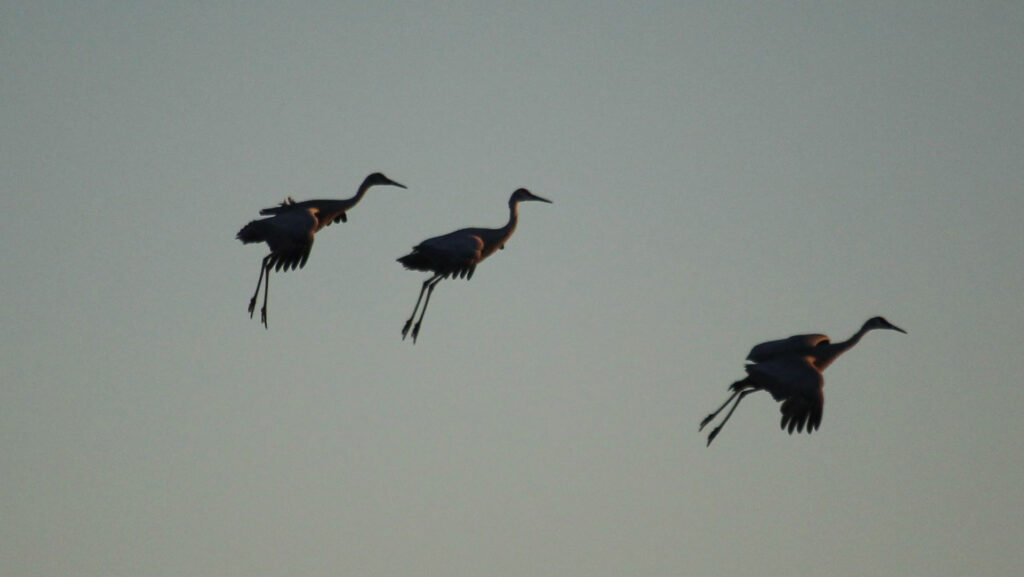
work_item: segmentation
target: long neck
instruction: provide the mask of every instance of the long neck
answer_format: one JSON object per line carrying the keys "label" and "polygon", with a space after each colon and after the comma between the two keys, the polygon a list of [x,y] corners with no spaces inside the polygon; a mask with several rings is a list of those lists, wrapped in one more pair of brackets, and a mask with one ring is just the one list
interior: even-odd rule
{"label": "long neck", "polygon": [[506,225],[498,230],[503,230],[504,238],[506,241],[512,234],[517,226],[518,216],[518,201],[509,201],[509,219]]}
{"label": "long neck", "polygon": [[822,371],[826,368],[841,355],[855,346],[870,329],[866,323],[853,335],[847,340],[829,345],[824,353],[817,356],[815,366]]}
{"label": "long neck", "polygon": [[366,193],[373,185],[365,180],[360,186],[354,196],[348,199],[341,201],[345,205],[345,209],[353,207],[364,197]]}
{"label": "long neck", "polygon": [[510,201],[509,206],[510,216],[506,225],[497,229],[488,229],[481,232],[480,236],[484,240],[485,244],[483,254],[484,258],[504,246],[505,242],[510,238],[515,230],[518,219],[518,202]]}

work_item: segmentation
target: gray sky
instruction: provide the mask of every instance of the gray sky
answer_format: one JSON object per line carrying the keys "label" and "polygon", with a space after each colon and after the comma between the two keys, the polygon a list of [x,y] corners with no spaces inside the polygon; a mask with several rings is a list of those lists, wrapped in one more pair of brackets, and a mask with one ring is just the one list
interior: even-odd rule
{"label": "gray sky", "polygon": [[[1024,392],[1018,375],[1024,322],[1024,3],[745,3],[525,2],[370,3],[32,2],[0,6],[0,186],[3,192],[0,304],[0,574],[13,576],[318,575],[554,576],[689,575],[1019,575],[1024,573]],[[743,358],[755,343],[808,331],[845,338],[878,313],[910,331],[873,333],[829,370],[823,427],[812,436],[779,432],[777,406],[766,393],[750,396],[709,449],[696,426],[743,373]],[[234,240],[238,228],[283,198],[349,197],[366,174],[379,170],[410,187],[374,189],[343,223],[321,231],[306,269],[273,277],[268,331],[245,312],[266,249]],[[422,239],[466,226],[501,226],[509,193],[521,185],[555,202],[523,204],[517,235],[467,281],[439,284],[416,346],[398,334],[424,278],[393,261]]]}

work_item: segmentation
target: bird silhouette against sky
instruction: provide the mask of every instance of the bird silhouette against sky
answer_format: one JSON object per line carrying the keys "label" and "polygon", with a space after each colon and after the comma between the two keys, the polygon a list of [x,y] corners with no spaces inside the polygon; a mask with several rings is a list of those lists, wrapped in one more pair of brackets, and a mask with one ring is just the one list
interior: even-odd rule
{"label": "bird silhouette against sky", "polygon": [[392,180],[380,173],[372,173],[366,177],[355,195],[348,199],[321,199],[296,202],[289,197],[279,205],[261,210],[259,214],[272,216],[249,222],[237,234],[236,238],[245,244],[266,242],[271,252],[263,259],[256,288],[248,308],[251,318],[254,311],[261,284],[265,277],[263,305],[261,311],[261,322],[267,327],[267,302],[271,269],[281,271],[304,267],[310,253],[316,232],[333,223],[347,221],[347,212],[359,202],[370,188],[376,185],[388,185],[406,188],[405,186]]}
{"label": "bird silhouette against sky", "polygon": [[870,319],[848,340],[833,344],[825,334],[805,334],[759,344],[749,352],[746,368],[747,377],[730,385],[731,394],[724,403],[701,422],[700,431],[706,426],[728,405],[735,400],[734,404],[718,426],[711,431],[706,441],[709,446],[745,396],[760,390],[768,391],[776,401],[781,402],[780,410],[782,415],[780,426],[791,434],[795,430],[801,433],[805,428],[809,434],[819,427],[822,418],[824,401],[823,388],[824,384],[823,371],[842,354],[855,346],[867,332],[877,329],[893,330],[906,334],[904,330],[894,325],[879,315]]}
{"label": "bird silhouette against sky", "polygon": [[[510,215],[507,225],[497,229],[483,228],[466,228],[426,240],[415,246],[412,253],[397,259],[406,269],[433,272],[432,276],[424,281],[413,311],[402,330],[403,341],[411,329],[413,342],[415,343],[433,290],[440,281],[448,277],[470,279],[477,265],[497,250],[502,248],[514,232],[518,219],[518,203],[526,201],[538,201],[551,203],[551,201],[536,195],[521,187],[511,195],[508,203]],[[416,313],[420,308],[420,301],[424,301],[419,319],[413,324]]]}

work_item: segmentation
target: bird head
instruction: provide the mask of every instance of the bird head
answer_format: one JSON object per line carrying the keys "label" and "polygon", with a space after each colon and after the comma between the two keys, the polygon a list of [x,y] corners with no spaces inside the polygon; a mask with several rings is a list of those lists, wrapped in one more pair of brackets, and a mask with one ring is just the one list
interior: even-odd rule
{"label": "bird head", "polygon": [[871,330],[876,329],[883,329],[894,330],[907,335],[906,331],[894,325],[884,318],[885,317],[877,316],[868,320],[865,324],[865,329]]}
{"label": "bird head", "polygon": [[522,201],[539,201],[549,203],[553,203],[550,200],[543,198],[532,193],[528,190],[524,188],[519,188],[511,195],[509,202],[511,206]]}
{"label": "bird head", "polygon": [[405,189],[408,187],[392,180],[380,172],[376,172],[367,176],[363,183],[363,188],[368,188],[377,185],[387,185],[396,186]]}

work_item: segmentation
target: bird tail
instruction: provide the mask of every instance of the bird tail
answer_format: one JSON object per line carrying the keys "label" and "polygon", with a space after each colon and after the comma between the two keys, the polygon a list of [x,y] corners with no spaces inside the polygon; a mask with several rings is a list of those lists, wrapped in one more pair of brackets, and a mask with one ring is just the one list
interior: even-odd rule
{"label": "bird tail", "polygon": [[266,239],[267,225],[265,220],[254,220],[245,225],[237,234],[236,238],[245,244],[264,242]]}
{"label": "bird tail", "polygon": [[417,251],[411,253],[397,259],[406,269],[413,270],[428,271],[432,270],[430,260],[421,253]]}

